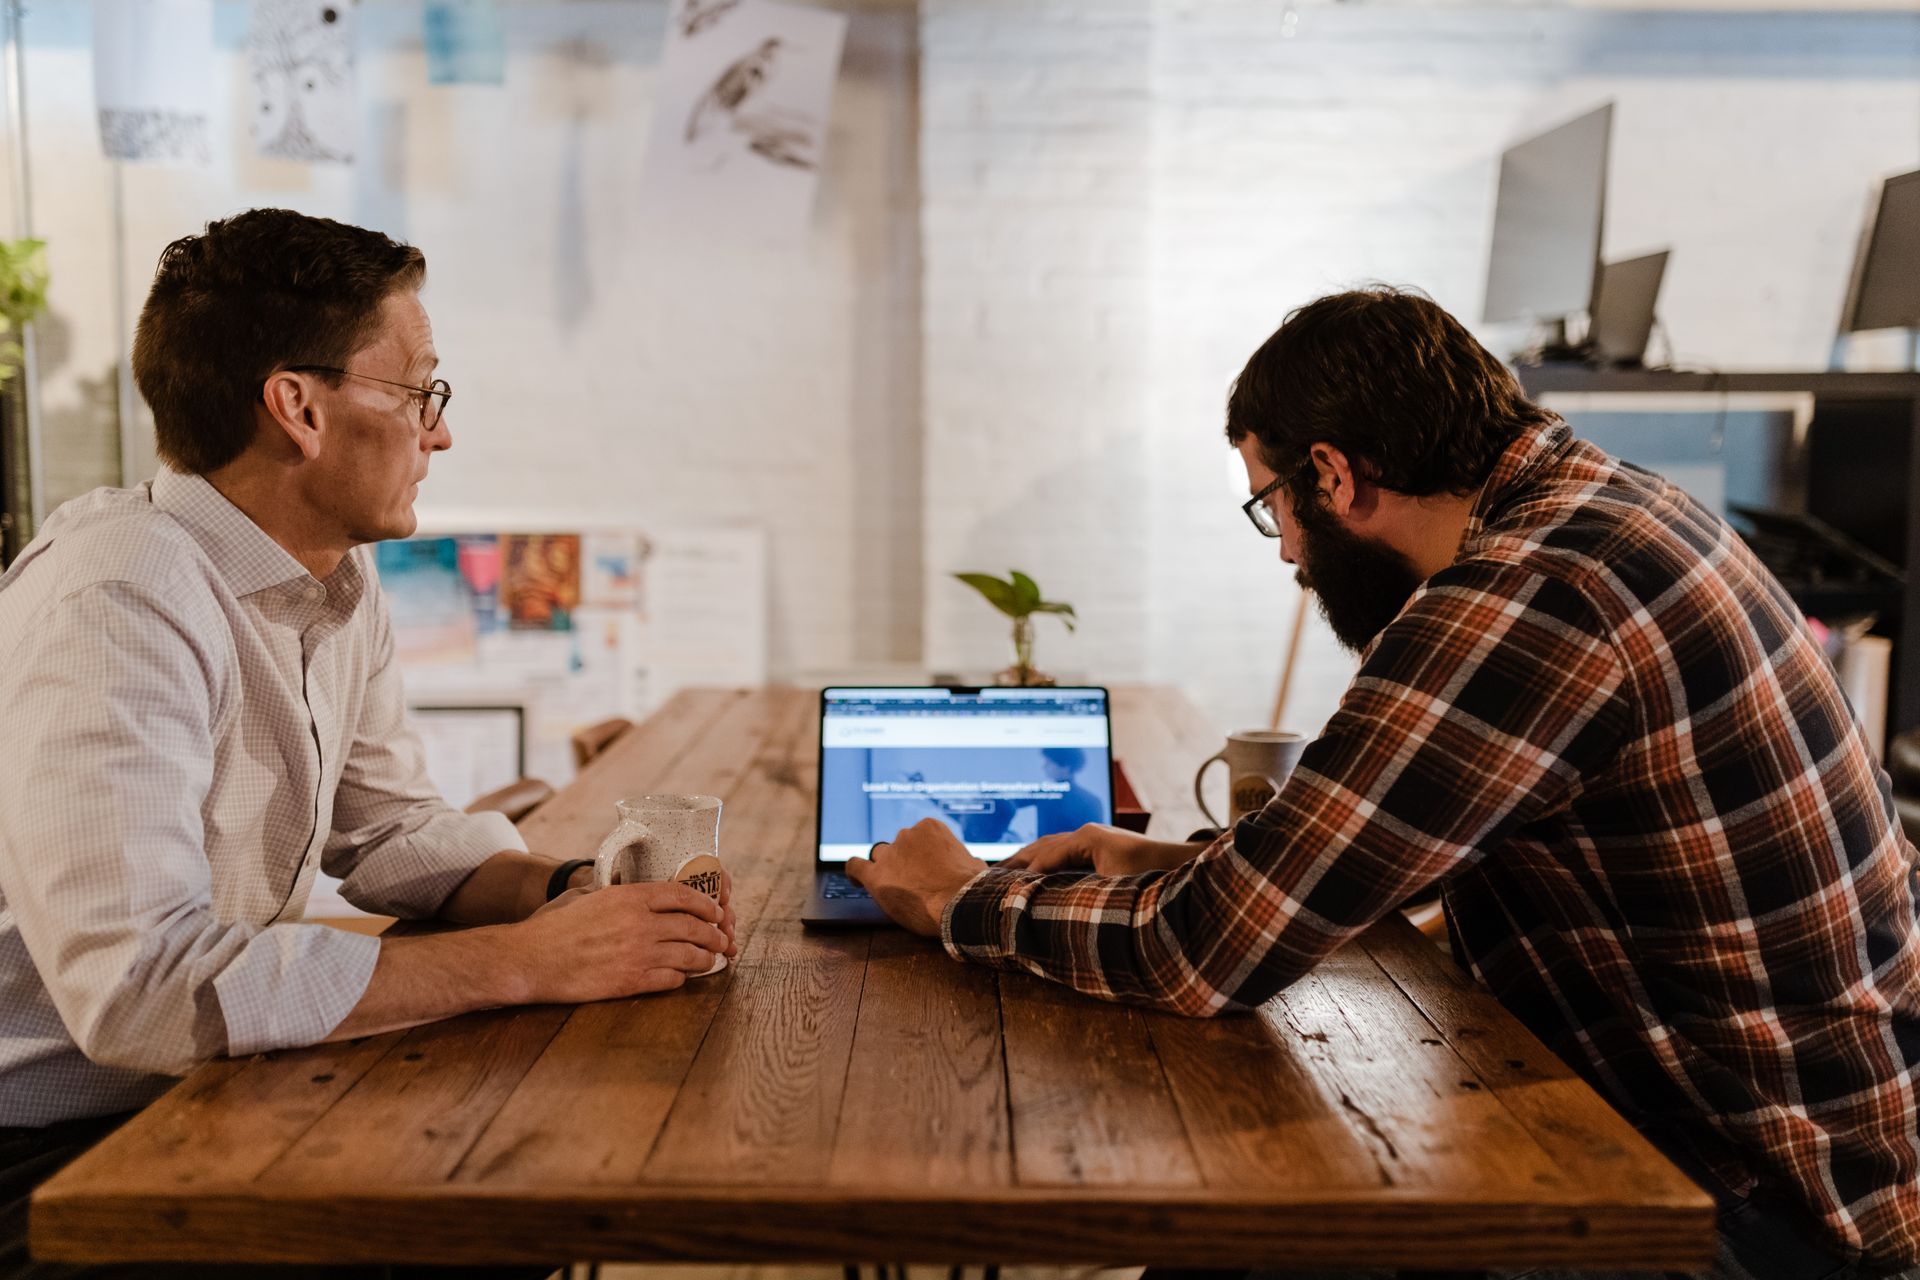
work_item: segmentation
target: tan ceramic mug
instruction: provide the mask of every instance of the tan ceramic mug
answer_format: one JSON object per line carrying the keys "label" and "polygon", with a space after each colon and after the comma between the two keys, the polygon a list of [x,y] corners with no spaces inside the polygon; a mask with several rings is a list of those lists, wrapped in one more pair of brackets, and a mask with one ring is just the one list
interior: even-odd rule
{"label": "tan ceramic mug", "polygon": [[[1229,734],[1225,748],[1204,762],[1195,774],[1195,801],[1212,826],[1231,826],[1247,815],[1258,812],[1275,796],[1297,762],[1307,742],[1303,735],[1284,731],[1250,730]],[[1225,761],[1229,779],[1229,819],[1224,824],[1212,813],[1201,786],[1210,765]]]}
{"label": "tan ceramic mug", "polygon": [[[718,857],[718,833],[723,803],[718,797],[699,795],[651,795],[616,802],[620,821],[601,843],[595,861],[596,885],[670,881],[684,884],[719,899],[723,872]],[[708,975],[727,967],[727,956],[718,955]]]}

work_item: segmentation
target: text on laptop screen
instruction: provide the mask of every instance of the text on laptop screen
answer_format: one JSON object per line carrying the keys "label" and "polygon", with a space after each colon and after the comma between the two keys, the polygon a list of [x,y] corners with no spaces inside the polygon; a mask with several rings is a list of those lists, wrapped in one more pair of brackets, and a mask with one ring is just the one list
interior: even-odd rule
{"label": "text on laptop screen", "polygon": [[1002,860],[1042,835],[1074,830],[1089,822],[1112,821],[1109,726],[1105,690],[1060,688],[1043,690],[831,689],[825,691],[821,762],[820,860],[842,863],[929,816],[949,824],[976,858]]}

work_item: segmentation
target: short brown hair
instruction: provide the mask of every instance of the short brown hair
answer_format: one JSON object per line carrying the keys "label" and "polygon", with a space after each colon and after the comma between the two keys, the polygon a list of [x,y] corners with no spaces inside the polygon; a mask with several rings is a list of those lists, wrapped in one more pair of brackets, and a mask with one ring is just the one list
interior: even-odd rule
{"label": "short brown hair", "polygon": [[425,281],[423,253],[382,233],[281,209],[256,209],[207,224],[203,234],[177,239],[164,250],[135,332],[131,365],[139,389],[154,413],[158,456],[175,469],[204,475],[237,459],[252,439],[265,380],[279,369],[302,364],[341,366],[371,339],[384,298],[398,289],[417,290]]}
{"label": "short brown hair", "polygon": [[1554,418],[1527,398],[1512,373],[1445,310],[1418,291],[1377,286],[1326,296],[1295,310],[1252,356],[1230,391],[1225,432],[1235,446],[1251,435],[1270,470],[1293,479],[1290,492],[1297,510],[1317,489],[1306,463],[1312,443],[1323,441],[1343,451],[1372,480],[1388,490],[1418,497],[1444,492],[1461,496],[1477,491],[1510,441]]}

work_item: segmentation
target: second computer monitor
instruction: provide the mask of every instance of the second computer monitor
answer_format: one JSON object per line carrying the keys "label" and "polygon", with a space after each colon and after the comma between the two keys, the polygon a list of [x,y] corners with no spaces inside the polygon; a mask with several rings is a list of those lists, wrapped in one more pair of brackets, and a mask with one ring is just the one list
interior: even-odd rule
{"label": "second computer monitor", "polygon": [[1841,330],[1845,332],[1892,328],[1920,329],[1920,170],[1885,180],[1876,215],[1860,254]]}
{"label": "second computer monitor", "polygon": [[1490,322],[1555,320],[1590,310],[1599,266],[1612,109],[1610,104],[1507,149],[1502,159],[1483,319]]}

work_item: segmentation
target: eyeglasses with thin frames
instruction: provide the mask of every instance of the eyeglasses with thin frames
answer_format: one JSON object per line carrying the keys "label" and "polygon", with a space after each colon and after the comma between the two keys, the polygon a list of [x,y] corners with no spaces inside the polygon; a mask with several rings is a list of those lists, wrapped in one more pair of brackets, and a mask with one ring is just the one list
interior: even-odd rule
{"label": "eyeglasses with thin frames", "polygon": [[1277,539],[1283,536],[1277,517],[1266,500],[1286,483],[1313,466],[1310,459],[1284,476],[1278,476],[1244,503],[1241,508],[1258,532],[1268,539]]}
{"label": "eyeglasses with thin frames", "polygon": [[323,373],[356,378],[403,389],[420,399],[420,424],[423,430],[431,431],[439,424],[452,393],[451,385],[444,379],[434,379],[427,387],[375,377],[336,367],[311,365],[288,366],[285,371]]}

